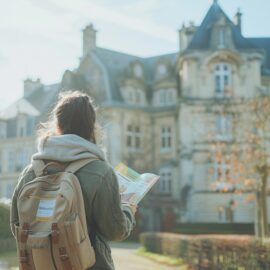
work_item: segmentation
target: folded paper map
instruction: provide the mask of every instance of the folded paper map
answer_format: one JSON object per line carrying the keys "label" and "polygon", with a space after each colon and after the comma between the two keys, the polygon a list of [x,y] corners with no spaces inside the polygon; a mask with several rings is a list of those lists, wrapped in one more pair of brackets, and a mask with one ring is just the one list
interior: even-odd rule
{"label": "folded paper map", "polygon": [[139,203],[146,194],[157,181],[160,177],[160,176],[154,174],[148,173],[140,174],[129,168],[129,167],[122,163],[120,163],[115,167],[115,171],[119,184],[120,192],[122,201],[131,204],[135,205]]}

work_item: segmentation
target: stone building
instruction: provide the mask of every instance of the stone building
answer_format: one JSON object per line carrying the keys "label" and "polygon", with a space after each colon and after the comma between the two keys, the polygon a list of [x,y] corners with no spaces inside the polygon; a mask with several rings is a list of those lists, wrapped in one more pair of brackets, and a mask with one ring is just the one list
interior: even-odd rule
{"label": "stone building", "polygon": [[[34,81],[27,79],[24,83],[24,96],[0,114],[0,191],[2,197],[10,197],[20,171],[28,162],[35,149],[35,127],[37,123],[46,119],[51,108],[56,103],[58,92],[73,89],[83,90],[93,96],[99,107],[100,121],[106,133],[103,142],[106,147],[109,161],[115,166],[120,160],[140,172],[150,171],[161,175],[160,181],[142,203],[139,225],[143,230],[172,230],[177,222],[252,222],[254,218],[253,204],[247,205],[242,197],[231,192],[220,193],[218,189],[213,191],[211,184],[218,175],[226,173],[226,164],[214,161],[209,155],[210,142],[206,135],[209,127],[205,122],[206,117],[212,119],[213,138],[218,141],[228,141],[233,135],[229,115],[217,115],[218,109],[225,101],[233,106],[243,97],[249,97],[255,94],[258,88],[270,86],[270,38],[247,38],[242,35],[241,26],[241,12],[237,12],[234,22],[225,14],[218,3],[214,1],[199,27],[191,24],[187,26],[183,25],[179,32],[180,48],[178,52],[149,58],[143,58],[97,47],[97,33],[92,24],[83,29],[83,50],[78,67],[73,70],[66,70],[60,83],[53,85],[43,85],[40,80]],[[213,167],[213,171],[209,174],[209,167]],[[237,201],[238,207],[232,210]]]}

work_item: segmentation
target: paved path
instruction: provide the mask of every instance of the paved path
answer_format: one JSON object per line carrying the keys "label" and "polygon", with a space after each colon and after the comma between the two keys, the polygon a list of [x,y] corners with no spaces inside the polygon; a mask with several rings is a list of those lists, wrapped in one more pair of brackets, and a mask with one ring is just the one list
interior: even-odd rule
{"label": "paved path", "polygon": [[[171,267],[164,265],[159,264],[149,259],[136,254],[136,250],[139,248],[139,244],[121,243],[113,243],[112,245],[111,243],[112,250],[112,254],[114,261],[116,270],[181,270],[181,267]],[[5,270],[9,269],[7,265],[3,262],[1,263],[0,261],[0,270]],[[14,270],[19,270],[17,269],[19,268],[15,267],[11,269]]]}
{"label": "paved path", "polygon": [[126,244],[124,243],[119,245],[113,244],[112,245],[112,254],[114,261],[116,270],[178,270],[181,268],[179,267],[171,267],[159,264],[147,258],[145,258],[136,254],[136,250],[139,246],[135,244]]}

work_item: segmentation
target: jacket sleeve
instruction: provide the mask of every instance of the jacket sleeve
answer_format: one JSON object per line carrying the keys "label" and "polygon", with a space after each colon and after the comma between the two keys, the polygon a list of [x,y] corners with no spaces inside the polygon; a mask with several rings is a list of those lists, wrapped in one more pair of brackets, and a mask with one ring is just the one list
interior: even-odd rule
{"label": "jacket sleeve", "polygon": [[96,226],[98,232],[108,240],[112,240],[119,241],[124,239],[128,237],[135,225],[135,219],[133,214],[129,206],[121,203],[118,181],[112,169],[110,169],[103,178],[101,184],[97,190],[95,198],[93,202],[93,213],[94,223]]}

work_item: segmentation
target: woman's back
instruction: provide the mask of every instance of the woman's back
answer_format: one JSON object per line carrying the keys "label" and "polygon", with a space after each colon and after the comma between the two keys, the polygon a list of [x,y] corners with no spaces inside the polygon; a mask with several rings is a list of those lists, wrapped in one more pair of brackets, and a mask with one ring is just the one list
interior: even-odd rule
{"label": "woman's back", "polygon": [[[90,238],[96,254],[96,263],[91,269],[99,269],[110,270],[114,269],[110,248],[108,244],[108,240],[123,240],[129,235],[134,226],[135,222],[133,212],[130,206],[121,203],[118,184],[114,171],[106,161],[103,151],[96,145],[93,131],[91,131],[89,137],[93,136],[92,141],[75,133],[61,133],[61,128],[63,129],[63,123],[57,127],[60,131],[58,135],[49,135],[40,139],[38,147],[38,152],[32,156],[32,160],[46,162],[53,161],[58,162],[64,165],[83,159],[88,158],[94,159],[93,161],[84,166],[75,173],[80,183],[83,196],[86,214],[87,225]],[[14,233],[14,224],[19,223],[17,203],[17,197],[23,185],[36,177],[35,171],[32,164],[25,169],[20,178],[12,199],[11,220],[11,228]],[[81,130],[82,134],[86,134],[84,129],[73,123],[74,124],[67,124],[67,128],[69,132],[72,125]],[[72,115],[70,111],[74,106],[75,110],[73,114],[77,115],[80,111],[80,106],[75,105],[67,112]],[[68,104],[69,99],[62,101],[61,106]],[[92,125],[95,121],[86,120],[82,123],[89,123]],[[77,100],[75,95],[72,101]],[[64,112],[67,108],[58,111]],[[66,121],[65,117],[60,116],[64,119],[64,123]],[[82,97],[78,95],[79,100]],[[73,121],[77,120],[73,117]],[[85,101],[85,96],[83,95]]]}

